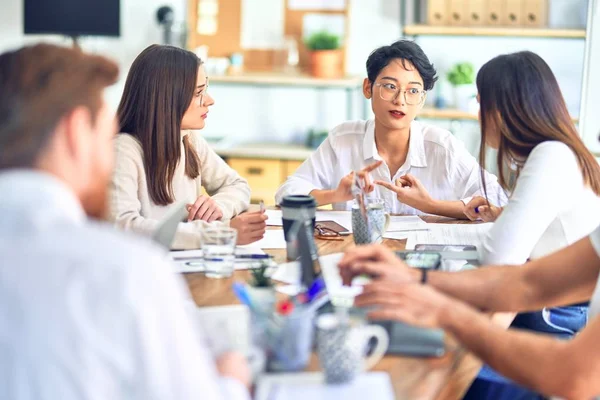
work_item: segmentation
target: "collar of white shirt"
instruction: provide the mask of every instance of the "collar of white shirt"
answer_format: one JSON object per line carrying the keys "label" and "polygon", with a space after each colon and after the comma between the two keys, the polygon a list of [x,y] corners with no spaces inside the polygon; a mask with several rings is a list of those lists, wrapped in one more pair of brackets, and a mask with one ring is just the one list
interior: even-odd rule
{"label": "collar of white shirt", "polygon": [[36,230],[49,226],[58,219],[74,224],[83,224],[87,218],[80,202],[71,189],[56,177],[39,171],[22,169],[20,170],[11,170],[0,173],[0,213],[2,222],[0,226],[17,227]]}
{"label": "collar of white shirt", "polygon": [[[409,146],[407,157],[407,162],[410,164],[402,166],[407,168],[414,167],[427,167],[426,156],[424,146],[424,141],[421,124],[415,121],[411,123],[410,131]],[[374,159],[377,160],[382,160],[377,150],[375,139],[375,123],[373,120],[369,120],[366,127],[366,131],[363,141],[363,154],[364,160]]]}

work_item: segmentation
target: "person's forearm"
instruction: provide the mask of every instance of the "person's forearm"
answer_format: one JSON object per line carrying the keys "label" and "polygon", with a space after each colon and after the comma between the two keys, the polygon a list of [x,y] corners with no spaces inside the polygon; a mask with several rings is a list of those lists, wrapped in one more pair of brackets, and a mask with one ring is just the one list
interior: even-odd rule
{"label": "person's forearm", "polygon": [[[589,300],[593,292],[599,271],[600,261],[592,247],[589,239],[585,238],[574,244],[553,254],[530,262],[522,266],[493,266],[481,267],[476,270],[453,273],[433,271],[428,274],[428,283],[440,291],[482,310],[489,311],[513,311],[513,312],[538,310],[544,307],[551,307],[578,303]],[[570,267],[577,264],[576,270]]]}
{"label": "person's forearm", "polygon": [[461,201],[453,201],[435,200],[433,199],[419,209],[424,212],[430,214],[443,216],[452,218],[461,219],[468,219],[464,213],[464,203]]}
{"label": "person's forearm", "polygon": [[351,200],[351,198],[345,198],[338,193],[336,189],[328,190],[320,190],[314,189],[309,194],[314,197],[316,201],[319,206],[340,202]]}
{"label": "person's forearm", "polygon": [[482,267],[475,270],[455,272],[432,271],[428,273],[427,284],[448,295],[483,311],[520,311],[527,306],[529,300],[528,291],[523,285],[522,269],[515,266],[496,266],[492,267]]}
{"label": "person's forearm", "polygon": [[452,302],[450,307],[441,314],[441,327],[454,336],[479,358],[503,375],[527,387],[547,395],[556,395],[571,398],[576,390],[582,390],[581,386],[574,387],[578,372],[582,370],[579,359],[569,346],[569,342],[557,340],[543,335],[528,333],[516,330],[506,330],[496,325],[486,316],[461,303]]}

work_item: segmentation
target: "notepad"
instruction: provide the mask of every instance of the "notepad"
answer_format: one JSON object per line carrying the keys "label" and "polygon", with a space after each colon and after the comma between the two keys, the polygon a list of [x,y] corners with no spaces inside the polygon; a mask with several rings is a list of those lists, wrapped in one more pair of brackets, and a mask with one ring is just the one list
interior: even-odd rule
{"label": "notepad", "polygon": [[327,385],[324,381],[324,377],[322,373],[314,372],[310,373],[284,374],[266,374],[258,381],[256,396],[256,400],[304,400],[308,399],[315,400],[335,399],[354,400],[372,399],[383,400],[391,400],[395,398],[389,375],[384,372],[369,372],[361,374],[354,380],[348,384]]}
{"label": "notepad", "polygon": [[406,249],[411,250],[415,248],[416,244],[435,244],[458,245],[474,245],[479,248],[485,236],[494,223],[483,223],[481,224],[427,224],[429,229],[425,231],[418,231],[410,232],[407,240]]}

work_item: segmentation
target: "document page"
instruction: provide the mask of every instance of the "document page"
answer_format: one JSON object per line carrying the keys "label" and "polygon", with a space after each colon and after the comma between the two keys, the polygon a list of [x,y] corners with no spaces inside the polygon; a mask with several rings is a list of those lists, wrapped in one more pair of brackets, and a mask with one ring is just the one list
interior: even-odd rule
{"label": "document page", "polygon": [[474,245],[479,248],[486,234],[493,225],[493,223],[482,223],[480,224],[427,224],[428,230],[410,232],[407,239],[406,250],[413,250],[417,244],[434,244],[457,245]]}

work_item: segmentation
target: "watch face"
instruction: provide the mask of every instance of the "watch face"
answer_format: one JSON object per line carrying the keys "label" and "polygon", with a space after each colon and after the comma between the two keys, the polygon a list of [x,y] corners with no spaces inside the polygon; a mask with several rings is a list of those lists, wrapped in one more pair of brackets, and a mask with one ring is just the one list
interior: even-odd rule
{"label": "watch face", "polygon": [[403,257],[406,263],[412,267],[421,268],[433,269],[437,268],[440,262],[440,255],[437,253],[420,253],[417,252],[413,253],[408,253]]}
{"label": "watch face", "polygon": [[476,246],[472,245],[452,245],[430,244],[429,245],[423,244],[418,244],[415,246],[415,250],[420,251],[472,251],[476,250]]}

